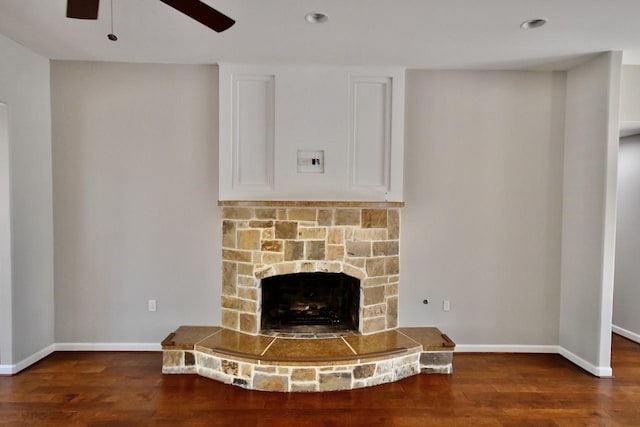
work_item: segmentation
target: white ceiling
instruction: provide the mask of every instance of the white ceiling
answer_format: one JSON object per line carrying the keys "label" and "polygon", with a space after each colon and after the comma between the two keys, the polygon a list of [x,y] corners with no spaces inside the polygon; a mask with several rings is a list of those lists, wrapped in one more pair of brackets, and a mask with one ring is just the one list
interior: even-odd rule
{"label": "white ceiling", "polygon": [[[109,12],[110,0],[102,0],[98,22],[65,18],[66,0],[0,0],[0,33],[49,58],[56,59],[171,63],[207,63],[230,62],[356,65],[396,65],[415,68],[482,69],[563,69],[591,54],[609,50],[624,50],[628,63],[640,58],[640,0],[203,0],[208,4],[235,19],[237,24],[222,34],[216,33],[157,0],[113,0],[115,33],[120,39],[116,42],[109,41],[105,35],[110,32]],[[523,20],[545,16],[550,21],[546,26],[535,30],[522,30],[519,26]],[[308,24],[304,19],[305,14],[313,11],[326,12],[331,18],[326,24]]]}

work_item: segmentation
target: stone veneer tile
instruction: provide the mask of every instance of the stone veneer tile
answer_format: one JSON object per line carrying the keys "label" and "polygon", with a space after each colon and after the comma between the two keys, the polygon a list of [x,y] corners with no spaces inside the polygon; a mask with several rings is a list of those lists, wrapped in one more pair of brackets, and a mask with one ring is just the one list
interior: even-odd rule
{"label": "stone veneer tile", "polygon": [[223,207],[222,217],[226,219],[252,219],[254,211],[252,208],[234,207]]}
{"label": "stone veneer tile", "polygon": [[223,261],[222,289],[223,294],[228,295],[236,295],[237,273],[237,264],[234,262]]}
{"label": "stone veneer tile", "polygon": [[257,288],[253,287],[248,287],[238,286],[237,290],[237,294],[239,298],[241,298],[251,300],[257,300],[257,292],[258,292]]}
{"label": "stone veneer tile", "polygon": [[398,311],[398,297],[387,298],[387,311],[386,315],[387,321],[387,328],[393,328],[397,327]]}
{"label": "stone veneer tile", "polygon": [[327,245],[327,257],[326,255],[327,260],[340,260],[344,259],[344,246],[342,245]]}
{"label": "stone veneer tile", "polygon": [[316,221],[317,217],[317,209],[291,208],[288,211],[288,220],[305,221]]}
{"label": "stone veneer tile", "polygon": [[349,389],[351,388],[352,374],[349,372],[337,372],[333,373],[321,373],[319,376],[319,387],[320,391],[333,391]]}
{"label": "stone veneer tile", "polygon": [[275,222],[271,221],[261,221],[253,220],[248,223],[248,227],[253,228],[269,228],[273,226]]}
{"label": "stone veneer tile", "polygon": [[394,275],[399,273],[399,257],[397,256],[392,256],[394,257],[389,257],[384,259],[384,270],[386,275]]}
{"label": "stone veneer tile", "polygon": [[289,387],[289,381],[287,376],[267,375],[259,373],[255,373],[253,379],[253,388],[258,390],[267,391],[275,391],[284,392],[288,391]]}
{"label": "stone veneer tile", "polygon": [[353,225],[360,226],[360,209],[336,209],[334,219],[334,225],[338,226],[341,225]]}
{"label": "stone veneer tile", "polygon": [[304,259],[304,242],[300,241],[285,241],[284,254],[284,261],[295,261]]}
{"label": "stone veneer tile", "polygon": [[184,351],[172,350],[163,350],[163,367],[173,367],[182,366],[184,357]]}
{"label": "stone veneer tile", "polygon": [[393,240],[399,239],[400,235],[399,234],[399,228],[400,224],[399,211],[391,208],[388,212],[388,239]]}
{"label": "stone veneer tile", "polygon": [[374,256],[389,256],[398,255],[399,251],[399,241],[378,241],[377,242],[373,242],[372,247],[373,247],[372,254]]}
{"label": "stone veneer tile", "polygon": [[385,317],[375,317],[377,318],[364,319],[362,323],[362,334],[369,334],[382,331],[386,329],[386,321]]}
{"label": "stone veneer tile", "polygon": [[366,364],[368,365],[364,365],[356,366],[353,371],[353,375],[355,379],[363,379],[372,377],[374,375],[376,367],[376,364]]}
{"label": "stone veneer tile", "polygon": [[316,369],[310,368],[294,368],[291,373],[291,380],[300,382],[311,381],[316,381]]}
{"label": "stone veneer tile", "polygon": [[291,391],[294,392],[314,392],[318,391],[318,387],[316,383],[314,382],[311,382],[307,383],[292,383],[291,386]]}
{"label": "stone veneer tile", "polygon": [[232,248],[236,248],[236,229],[235,222],[226,220],[223,221],[222,234],[222,247]]}
{"label": "stone veneer tile", "polygon": [[366,261],[366,272],[369,277],[382,276],[385,274],[384,268],[385,264],[385,260],[382,258],[368,258]]}
{"label": "stone veneer tile", "polygon": [[236,263],[237,265],[237,273],[243,275],[249,276],[253,276],[254,267],[253,264],[247,263]]}
{"label": "stone veneer tile", "polygon": [[253,314],[244,313],[240,313],[240,323],[239,327],[240,331],[247,333],[254,334],[258,332],[258,325],[257,316]]}
{"label": "stone veneer tile", "polygon": [[260,248],[260,237],[261,235],[259,230],[246,229],[246,230],[237,230],[238,238],[238,248],[245,250],[255,250]]}
{"label": "stone veneer tile", "polygon": [[328,230],[328,234],[327,241],[330,244],[343,244],[345,239],[344,238],[344,230],[341,228],[333,228]]}
{"label": "stone veneer tile", "polygon": [[362,218],[361,223],[362,228],[387,228],[387,209],[362,209]]}
{"label": "stone veneer tile", "polygon": [[265,264],[275,264],[280,263],[284,261],[284,255],[281,253],[271,252],[267,252],[262,254],[262,263]]}
{"label": "stone veneer tile", "polygon": [[372,249],[371,242],[365,241],[346,241],[346,250],[348,255],[352,257],[371,257],[372,253]]}
{"label": "stone veneer tile", "polygon": [[325,243],[324,239],[319,241],[305,241],[305,249],[306,259],[311,260],[325,260]]}
{"label": "stone veneer tile", "polygon": [[275,208],[255,208],[255,217],[259,219],[265,219],[269,220],[269,219],[273,220],[277,219],[277,215],[276,210]]}
{"label": "stone veneer tile", "polygon": [[252,253],[247,251],[243,251],[227,249],[222,249],[222,260],[234,261],[247,262],[252,262]]}
{"label": "stone veneer tile", "polygon": [[222,296],[222,307],[228,309],[232,309],[245,312],[254,313],[258,310],[255,302],[241,299],[234,297],[226,296]]}
{"label": "stone veneer tile", "polygon": [[283,246],[282,241],[278,240],[263,240],[261,243],[261,249],[262,251],[271,252],[282,252],[283,250]]}
{"label": "stone veneer tile", "polygon": [[326,240],[327,230],[325,227],[298,227],[298,239],[313,239],[317,240],[319,239]]}
{"label": "stone veneer tile", "polygon": [[275,223],[275,239],[296,239],[298,232],[298,222],[283,221],[279,221]]}
{"label": "stone veneer tile", "polygon": [[385,301],[385,286],[379,286],[367,288],[364,298],[364,305],[366,306],[384,303]]}
{"label": "stone veneer tile", "polygon": [[333,215],[333,211],[329,209],[319,209],[318,212],[317,218],[317,222],[319,226],[330,226],[332,225]]}
{"label": "stone veneer tile", "polygon": [[239,325],[239,314],[237,311],[222,309],[221,316],[221,322],[224,327],[232,329],[238,329]]}

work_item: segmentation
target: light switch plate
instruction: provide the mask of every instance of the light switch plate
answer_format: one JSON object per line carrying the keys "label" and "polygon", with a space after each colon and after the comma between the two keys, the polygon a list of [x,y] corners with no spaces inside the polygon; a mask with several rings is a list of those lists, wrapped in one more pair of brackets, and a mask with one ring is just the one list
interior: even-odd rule
{"label": "light switch plate", "polygon": [[297,150],[297,173],[324,173],[324,150]]}

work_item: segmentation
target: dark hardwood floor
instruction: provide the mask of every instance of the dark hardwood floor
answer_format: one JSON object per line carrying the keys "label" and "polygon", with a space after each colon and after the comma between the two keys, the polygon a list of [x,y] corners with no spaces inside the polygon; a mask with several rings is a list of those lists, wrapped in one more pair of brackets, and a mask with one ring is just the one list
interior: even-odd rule
{"label": "dark hardwood floor", "polygon": [[106,426],[178,425],[285,426],[574,426],[640,426],[640,345],[613,335],[613,366],[615,378],[599,380],[557,355],[499,354],[455,354],[453,375],[419,375],[394,383],[354,391],[300,394],[270,393],[251,391],[223,384],[194,375],[161,375],[161,353],[57,352],[14,377],[0,377],[0,426],[48,425],[70,426],[77,425]]}

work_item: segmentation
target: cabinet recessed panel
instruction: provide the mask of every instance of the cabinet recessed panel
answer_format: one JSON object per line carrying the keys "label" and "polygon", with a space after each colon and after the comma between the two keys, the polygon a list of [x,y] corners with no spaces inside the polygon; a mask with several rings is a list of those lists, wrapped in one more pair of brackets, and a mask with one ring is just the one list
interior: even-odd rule
{"label": "cabinet recessed panel", "polygon": [[262,188],[269,189],[273,187],[274,153],[274,116],[275,104],[274,91],[275,81],[274,76],[234,76],[233,83],[234,90],[233,97],[233,132],[232,136],[233,146],[233,168],[234,188],[250,187],[254,189]]}
{"label": "cabinet recessed panel", "polygon": [[375,189],[383,191],[388,189],[389,182],[391,127],[391,79],[383,77],[353,77],[351,81],[351,114],[349,151],[350,159],[350,184],[352,188],[362,188]]}

